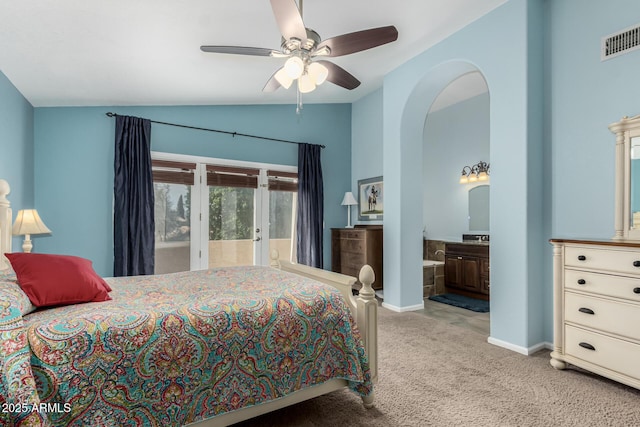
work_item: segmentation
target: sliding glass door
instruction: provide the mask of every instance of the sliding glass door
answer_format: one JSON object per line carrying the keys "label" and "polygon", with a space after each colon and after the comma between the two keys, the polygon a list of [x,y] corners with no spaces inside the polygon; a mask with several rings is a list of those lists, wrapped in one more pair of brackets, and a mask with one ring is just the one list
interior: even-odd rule
{"label": "sliding glass door", "polygon": [[296,260],[295,252],[296,244],[295,234],[296,224],[297,192],[297,173],[287,173],[279,171],[267,170],[268,180],[268,191],[267,193],[269,210],[268,214],[269,234],[269,242],[267,256],[275,249],[279,254],[279,258],[294,261]]}
{"label": "sliding glass door", "polygon": [[189,270],[192,265],[192,200],[192,194],[194,186],[194,174],[196,167],[196,163],[169,162],[161,160],[153,160],[152,165],[154,184],[154,190],[155,204],[154,208],[155,226],[155,274],[158,274]]}
{"label": "sliding glass door", "polygon": [[209,188],[208,255],[208,268],[228,266],[247,265],[255,265],[255,244],[261,243],[254,236],[256,213],[256,190],[252,188],[243,188],[212,186]]}
{"label": "sliding glass door", "polygon": [[292,167],[267,165],[244,164],[240,162],[217,163],[178,163],[174,170],[180,170],[182,182],[176,184],[176,175],[171,183],[166,183],[169,161],[162,162],[163,170],[154,159],[154,177],[156,189],[156,273],[245,265],[269,265],[269,252],[276,248],[282,258],[295,260],[295,212],[297,201],[297,174]]}

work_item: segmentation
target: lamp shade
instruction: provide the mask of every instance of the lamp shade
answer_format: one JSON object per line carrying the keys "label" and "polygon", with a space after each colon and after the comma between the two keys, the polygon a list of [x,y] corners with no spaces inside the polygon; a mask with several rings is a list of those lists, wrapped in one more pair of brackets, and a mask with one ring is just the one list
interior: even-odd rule
{"label": "lamp shade", "polygon": [[316,85],[314,81],[311,76],[307,73],[306,73],[299,77],[298,82],[298,88],[301,93],[308,93],[316,89]]}
{"label": "lamp shade", "polygon": [[316,85],[320,85],[327,79],[328,75],[328,69],[323,65],[316,62],[312,62],[308,67],[308,72],[311,77]]}
{"label": "lamp shade", "polygon": [[346,192],[342,201],[341,205],[345,205],[349,206],[356,205],[358,204],[352,192]]}
{"label": "lamp shade", "polygon": [[304,69],[304,63],[302,59],[296,56],[295,56],[288,59],[285,63],[284,68],[288,76],[292,79],[296,79],[300,77],[303,73]]}
{"label": "lamp shade", "polygon": [[36,209],[27,209],[25,210],[19,210],[13,226],[12,233],[14,235],[26,235],[52,233],[42,221]]}
{"label": "lamp shade", "polygon": [[284,68],[281,68],[280,70],[275,73],[275,78],[281,86],[287,89],[292,85],[293,79],[289,77],[289,76]]}

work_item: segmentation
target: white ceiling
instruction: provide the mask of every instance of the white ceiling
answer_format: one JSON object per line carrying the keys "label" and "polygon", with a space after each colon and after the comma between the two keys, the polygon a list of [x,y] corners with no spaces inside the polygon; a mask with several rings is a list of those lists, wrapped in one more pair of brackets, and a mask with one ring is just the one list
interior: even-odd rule
{"label": "white ceiling", "polygon": [[[188,105],[219,104],[261,104],[294,103],[297,96],[293,88],[270,93],[261,92],[265,83],[285,60],[276,58],[204,53],[198,48],[202,45],[233,45],[280,49],[280,34],[268,0],[236,0],[232,1],[196,0],[0,0],[0,69],[33,106]],[[395,25],[400,35],[396,42],[359,53],[330,59],[351,73],[363,83],[352,92],[327,82],[303,98],[305,103],[352,102],[380,87],[384,75],[400,65],[506,1],[502,0],[413,0],[391,1],[369,0],[305,0],[303,6],[303,17],[306,26],[318,32],[323,39],[347,33],[380,26]]]}

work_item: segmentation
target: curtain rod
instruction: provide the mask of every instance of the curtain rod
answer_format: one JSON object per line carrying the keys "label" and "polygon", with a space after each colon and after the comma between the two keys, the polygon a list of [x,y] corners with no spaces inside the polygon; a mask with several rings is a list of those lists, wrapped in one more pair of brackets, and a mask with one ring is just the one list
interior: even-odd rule
{"label": "curtain rod", "polygon": [[[198,130],[220,133],[231,135],[233,137],[240,136],[271,141],[282,142],[299,145],[303,143],[301,142],[292,141],[286,140],[259,136],[235,132],[226,131],[207,128],[197,127],[153,120],[148,120],[152,123],[184,128]],[[114,117],[118,116],[118,114],[110,112],[106,112],[106,116],[110,117]],[[326,148],[325,145],[317,144],[311,144],[314,145],[318,145],[322,148]]]}

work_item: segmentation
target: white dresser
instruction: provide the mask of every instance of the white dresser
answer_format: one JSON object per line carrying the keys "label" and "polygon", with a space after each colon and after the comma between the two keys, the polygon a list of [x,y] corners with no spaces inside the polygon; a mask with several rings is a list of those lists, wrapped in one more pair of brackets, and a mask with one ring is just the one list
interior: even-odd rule
{"label": "white dresser", "polygon": [[640,242],[562,240],[553,238],[554,254],[554,350],[551,354],[551,365],[557,369],[565,369],[568,363],[631,386],[640,389]]}

